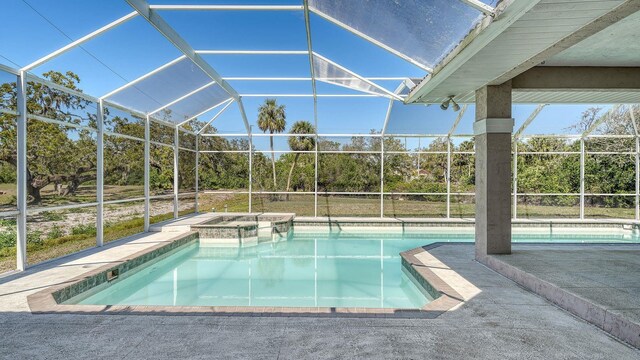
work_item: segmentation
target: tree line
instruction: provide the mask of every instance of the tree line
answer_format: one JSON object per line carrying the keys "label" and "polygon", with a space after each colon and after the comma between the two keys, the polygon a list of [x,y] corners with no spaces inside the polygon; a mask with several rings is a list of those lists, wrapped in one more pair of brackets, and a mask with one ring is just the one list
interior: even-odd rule
{"label": "tree line", "polygon": [[[296,119],[290,127],[287,143],[291,152],[277,153],[273,146],[274,135],[284,132],[287,128],[286,107],[269,98],[259,108],[257,122],[259,129],[269,136],[269,151],[253,151],[252,184],[254,191],[315,191],[315,148],[319,148],[318,165],[318,191],[323,192],[379,192],[381,184],[381,145],[384,140],[384,191],[399,193],[446,193],[447,155],[408,152],[401,137],[381,137],[373,129],[370,135],[345,139],[316,138],[313,124],[303,119]],[[85,98],[30,80],[27,87],[27,106],[29,114],[42,118],[56,120],[69,125],[30,119],[27,128],[27,188],[30,204],[41,204],[43,200],[42,190],[48,186],[55,189],[55,197],[73,199],[83,186],[95,186],[97,142],[94,131],[70,126],[74,124],[96,128],[96,105]],[[570,155],[548,154],[519,154],[518,159],[518,193],[578,193],[580,189],[580,140],[574,138],[534,137],[518,141],[518,152],[574,152]],[[230,139],[218,136],[201,136],[199,150],[216,152],[200,154],[200,189],[214,190],[231,189],[247,189],[249,185],[249,138]],[[635,160],[633,154],[598,154],[585,157],[585,192],[618,194],[635,192]],[[105,185],[140,187],[144,184],[144,142],[122,137],[105,135],[104,142]],[[454,153],[451,160],[451,184],[453,192],[474,192],[474,172],[473,139],[447,144],[451,139],[442,136],[413,151],[444,152],[449,146]],[[591,108],[583,113],[571,130],[579,133],[600,123],[596,130],[597,135],[632,134],[633,128],[627,113],[621,110],[608,113],[599,108]],[[15,115],[3,112],[0,116],[0,183],[15,183],[17,129]],[[173,188],[173,147],[150,144],[150,181],[152,193],[170,192]],[[103,121],[106,130],[144,140],[144,119],[114,108],[106,107]],[[586,151],[605,152],[635,152],[635,138],[592,137],[585,140]],[[188,191],[195,189],[195,152],[179,151],[178,183],[181,190]],[[43,74],[47,80],[80,93],[78,76],[71,72],[62,73],[51,71]],[[17,111],[16,82],[0,84],[0,106],[11,111]],[[174,129],[161,123],[151,122],[151,139],[157,143],[173,144]],[[594,205],[615,206],[626,205],[634,198],[594,196],[587,199]],[[528,202],[544,205],[571,205],[575,197],[531,197]],[[180,146],[195,149],[196,136],[180,131]],[[197,131],[205,124],[195,121],[186,125],[186,129]],[[633,106],[632,110],[640,117],[640,109]]]}

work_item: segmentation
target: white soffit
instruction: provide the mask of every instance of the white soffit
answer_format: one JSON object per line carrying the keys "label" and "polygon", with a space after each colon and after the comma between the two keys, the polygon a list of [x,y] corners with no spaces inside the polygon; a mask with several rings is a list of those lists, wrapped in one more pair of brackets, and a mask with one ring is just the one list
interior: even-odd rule
{"label": "white soffit", "polygon": [[547,66],[597,66],[620,67],[640,67],[640,12],[629,16],[619,22],[584,40],[564,51],[558,54],[553,56],[542,65]]}
{"label": "white soffit", "polygon": [[411,92],[406,102],[433,103],[441,103],[452,94],[458,102],[474,102],[475,90],[488,84],[499,84],[563,51],[632,14],[640,8],[640,2],[629,0],[600,1],[562,0],[504,0],[498,8],[503,10],[486,28],[471,33],[452,54],[416,87]]}

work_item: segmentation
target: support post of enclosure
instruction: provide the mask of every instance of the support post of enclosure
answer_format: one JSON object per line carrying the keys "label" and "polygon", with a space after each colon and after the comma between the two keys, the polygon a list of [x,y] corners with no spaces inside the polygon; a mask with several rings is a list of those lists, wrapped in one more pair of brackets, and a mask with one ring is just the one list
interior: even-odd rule
{"label": "support post of enclosure", "polygon": [[[447,134],[448,147],[447,170],[447,218],[450,218],[451,192],[451,175],[452,157],[455,147],[452,147],[451,139],[466,111],[468,106],[466,103],[459,111],[457,116],[452,126]],[[418,152],[418,174],[420,171],[420,152]],[[420,142],[420,138],[418,138],[418,149],[421,150]],[[459,215],[462,216],[462,214]]]}
{"label": "support post of enclosure", "polygon": [[253,211],[252,206],[252,181],[253,183],[252,177],[253,165],[252,167],[253,157],[253,142],[252,131],[252,127],[250,124],[249,129],[249,148],[250,146],[249,153],[249,157],[248,161],[249,165],[248,194],[248,210],[250,213]]}
{"label": "support post of enclosure", "polygon": [[586,157],[585,140],[589,137],[591,133],[597,129],[600,124],[607,120],[610,120],[613,113],[619,110],[622,105],[618,104],[610,109],[605,115],[599,117],[596,121],[592,122],[586,130],[582,134],[580,138],[580,219],[585,219],[585,167]]}
{"label": "support post of enclosure", "polygon": [[475,238],[476,258],[482,261],[486,255],[511,253],[511,154],[512,134],[514,121],[512,117],[512,92],[511,81],[495,86],[486,86],[476,91],[476,120],[474,124],[474,130],[476,149],[476,213]]}
{"label": "support post of enclosure", "polygon": [[315,157],[314,180],[314,217],[318,217],[318,147],[318,143],[319,139],[317,133],[317,127],[316,130],[316,134],[315,149],[314,153]]}
{"label": "support post of enclosure", "polygon": [[579,211],[580,219],[584,219],[585,201],[585,140],[583,136],[580,139],[580,207]]}
{"label": "support post of enclosure", "polygon": [[383,218],[384,216],[384,135],[382,135],[381,138],[381,149],[380,154],[381,160],[380,165],[381,163],[380,172],[380,217]]}
{"label": "support post of enclosure", "polygon": [[525,130],[536,118],[547,104],[540,104],[529,116],[515,133],[513,136],[513,203],[513,218],[517,220],[518,188],[518,143],[521,136]]}
{"label": "support post of enclosure", "polygon": [[173,215],[174,219],[177,219],[179,215],[179,205],[178,201],[179,181],[178,177],[179,175],[179,129],[176,125],[174,132],[174,152],[173,183]]}
{"label": "support post of enclosure", "polygon": [[27,98],[26,100],[27,89],[26,72],[21,71],[17,79],[17,110],[18,114],[17,123],[17,207],[18,211],[17,222],[17,239],[16,264],[18,270],[25,270],[27,263],[26,245],[27,235],[27,173]]}
{"label": "support post of enclosure", "polygon": [[200,135],[196,133],[195,152],[195,187],[195,196],[194,200],[195,212],[197,215],[199,212],[199,149]]}
{"label": "support post of enclosure", "polygon": [[145,130],[144,135],[145,139],[144,144],[144,231],[148,233],[150,226],[150,117],[146,115],[145,124]]}
{"label": "support post of enclosure", "polygon": [[96,246],[100,247],[103,246],[104,239],[103,235],[104,231],[104,172],[104,128],[103,105],[103,100],[98,100],[96,118],[97,130],[97,150],[96,173],[97,199],[96,231]]}
{"label": "support post of enclosure", "polygon": [[635,220],[640,220],[640,131],[639,131],[634,112],[634,107],[632,104],[629,108],[629,113],[632,124],[634,130],[635,140]]}
{"label": "support post of enclosure", "polygon": [[512,208],[513,214],[513,219],[517,219],[517,207],[518,201],[517,203],[518,194],[517,196],[518,190],[518,137],[514,137],[513,140],[513,210]]}
{"label": "support post of enclosure", "polygon": [[420,174],[421,168],[421,138],[418,138],[418,145],[417,162],[417,173]]}
{"label": "support post of enclosure", "polygon": [[303,6],[308,52],[311,80],[313,100],[314,104],[314,118],[315,140],[314,163],[315,165],[314,170],[314,217],[317,217],[318,189],[318,131],[317,102],[316,79],[314,64],[314,60],[309,12],[308,0],[303,0]]}
{"label": "support post of enclosure", "polygon": [[640,137],[636,136],[636,173],[636,197],[635,201],[636,205],[636,214],[635,219],[640,221]]}

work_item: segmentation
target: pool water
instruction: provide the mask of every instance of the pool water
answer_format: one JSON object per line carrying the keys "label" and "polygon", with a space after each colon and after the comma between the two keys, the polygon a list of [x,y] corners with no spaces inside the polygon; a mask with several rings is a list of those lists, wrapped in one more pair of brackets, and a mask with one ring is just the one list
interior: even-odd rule
{"label": "pool water", "polygon": [[[420,308],[433,299],[423,290],[418,288],[402,268],[400,252],[435,242],[450,241],[473,242],[473,232],[461,230],[457,235],[446,232],[377,234],[363,229],[361,233],[321,232],[316,233],[300,232],[276,242],[266,242],[251,246],[235,247],[218,247],[193,243],[97,292],[83,295],[69,301],[81,304],[119,305],[304,307]],[[526,234],[514,235],[514,242],[636,242],[638,238],[619,234]]]}

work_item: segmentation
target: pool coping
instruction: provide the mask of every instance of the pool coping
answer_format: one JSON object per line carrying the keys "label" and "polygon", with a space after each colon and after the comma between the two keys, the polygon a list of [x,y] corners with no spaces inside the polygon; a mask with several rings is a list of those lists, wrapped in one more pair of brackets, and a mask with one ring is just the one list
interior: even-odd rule
{"label": "pool coping", "polygon": [[418,282],[434,299],[434,301],[438,301],[443,305],[447,305],[441,307],[443,313],[466,302],[462,295],[453,289],[452,285],[443,279],[434,272],[428,266],[418,259],[417,255],[429,252],[429,250],[445,245],[467,244],[468,243],[448,242],[437,242],[430,244],[399,253],[402,259],[402,264],[413,276]]}
{"label": "pool coping", "polygon": [[106,314],[123,315],[127,314],[144,315],[186,315],[251,316],[289,316],[370,317],[408,318],[436,318],[462,302],[460,296],[445,282],[421,263],[414,255],[427,248],[422,247],[400,253],[403,265],[434,299],[419,309],[391,308],[335,307],[277,307],[233,306],[181,306],[121,305],[87,305],[59,303],[56,297],[69,298],[78,294],[68,294],[73,285],[77,287],[88,286],[82,292],[99,285],[94,282],[98,276],[103,284],[108,277],[107,273],[117,267],[132,265],[127,269],[132,269],[154,259],[153,257],[143,262],[139,261],[145,256],[154,252],[160,252],[160,256],[178,247],[189,243],[197,236],[197,232],[180,233],[168,240],[82,274],[71,279],[44,289],[28,296],[27,303],[32,314]]}

